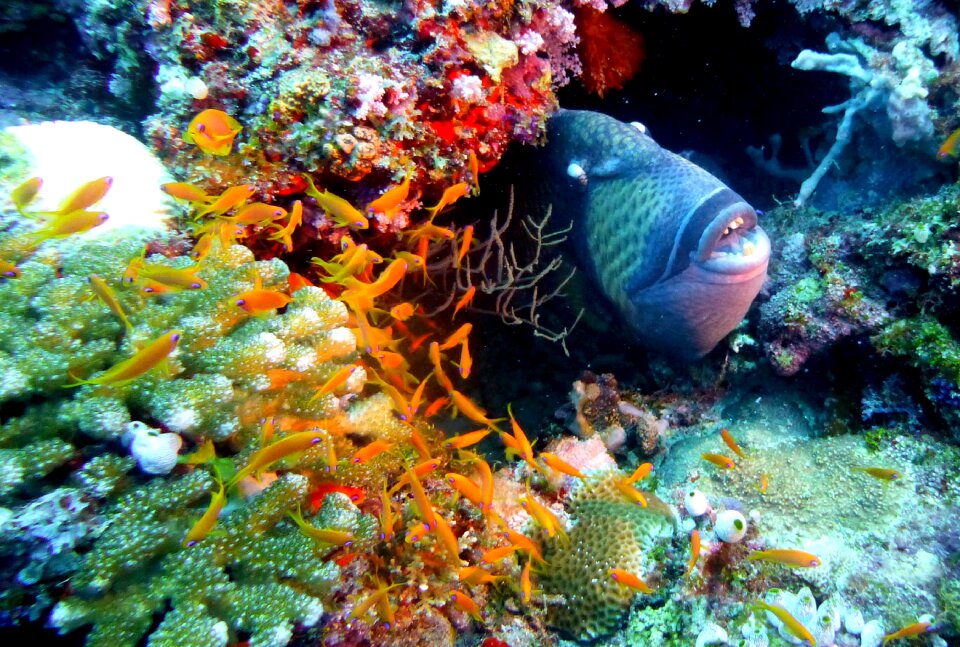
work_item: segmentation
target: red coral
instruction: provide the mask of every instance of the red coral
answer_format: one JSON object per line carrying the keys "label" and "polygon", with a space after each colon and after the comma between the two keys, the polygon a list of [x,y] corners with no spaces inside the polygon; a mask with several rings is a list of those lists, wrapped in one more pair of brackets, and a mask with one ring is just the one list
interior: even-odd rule
{"label": "red coral", "polygon": [[575,22],[580,40],[577,50],[583,68],[581,80],[585,88],[590,92],[602,97],[606,91],[619,89],[638,72],[645,57],[644,41],[642,35],[609,14],[587,7],[582,7],[575,13]]}

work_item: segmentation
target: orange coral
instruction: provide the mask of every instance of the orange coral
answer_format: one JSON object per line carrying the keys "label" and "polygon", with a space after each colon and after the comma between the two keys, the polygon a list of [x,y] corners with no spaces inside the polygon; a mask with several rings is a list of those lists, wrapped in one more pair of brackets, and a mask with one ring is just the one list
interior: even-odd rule
{"label": "orange coral", "polygon": [[580,39],[577,49],[582,65],[581,82],[588,91],[602,97],[606,91],[620,89],[638,72],[645,57],[644,39],[641,34],[609,14],[587,7],[576,10],[575,19],[577,30]]}

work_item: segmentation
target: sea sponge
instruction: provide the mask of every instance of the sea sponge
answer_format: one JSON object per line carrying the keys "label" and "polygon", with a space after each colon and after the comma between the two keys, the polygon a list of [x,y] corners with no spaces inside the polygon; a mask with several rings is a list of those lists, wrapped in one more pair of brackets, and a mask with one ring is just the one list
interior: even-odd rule
{"label": "sea sponge", "polygon": [[655,565],[651,561],[651,551],[669,540],[675,528],[674,514],[668,506],[652,494],[647,493],[648,508],[641,508],[625,500],[611,483],[616,471],[609,476],[578,492],[571,507],[571,514],[577,524],[569,534],[569,543],[552,543],[545,557],[550,566],[542,579],[543,592],[561,596],[561,600],[548,609],[548,622],[582,639],[593,639],[614,629],[636,594],[634,590],[620,585],[608,576],[607,569],[622,568],[647,580]]}
{"label": "sea sponge", "polygon": [[722,541],[729,543],[736,543],[742,540],[748,529],[747,521],[740,512],[733,510],[725,510],[717,514],[714,530],[718,538]]}

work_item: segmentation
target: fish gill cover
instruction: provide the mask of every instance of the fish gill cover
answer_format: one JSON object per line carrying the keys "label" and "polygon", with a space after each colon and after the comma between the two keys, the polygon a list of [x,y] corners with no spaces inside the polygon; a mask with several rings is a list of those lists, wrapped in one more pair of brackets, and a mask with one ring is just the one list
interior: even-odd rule
{"label": "fish gill cover", "polygon": [[860,0],[843,4],[815,2],[452,2],[99,0],[85,3],[7,2],[0,11],[0,194],[0,632],[5,638],[117,645],[540,645],[599,640],[615,644],[947,644],[959,634],[960,346],[957,341],[959,83],[956,3]]}

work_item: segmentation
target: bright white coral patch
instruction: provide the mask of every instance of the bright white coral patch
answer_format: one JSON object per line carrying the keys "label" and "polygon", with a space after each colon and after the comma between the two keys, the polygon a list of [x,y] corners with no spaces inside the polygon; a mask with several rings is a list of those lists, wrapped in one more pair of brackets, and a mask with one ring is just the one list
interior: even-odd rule
{"label": "bright white coral patch", "polygon": [[170,200],[160,188],[161,184],[172,181],[164,166],[145,145],[135,138],[111,126],[85,121],[55,121],[8,127],[4,131],[15,137],[29,155],[31,164],[29,175],[42,177],[43,185],[37,199],[29,208],[39,210],[55,210],[65,198],[86,182],[107,176],[114,179],[108,194],[93,208],[108,213],[109,219],[86,235],[98,235],[107,230],[130,226],[151,230],[165,230],[170,214]]}

